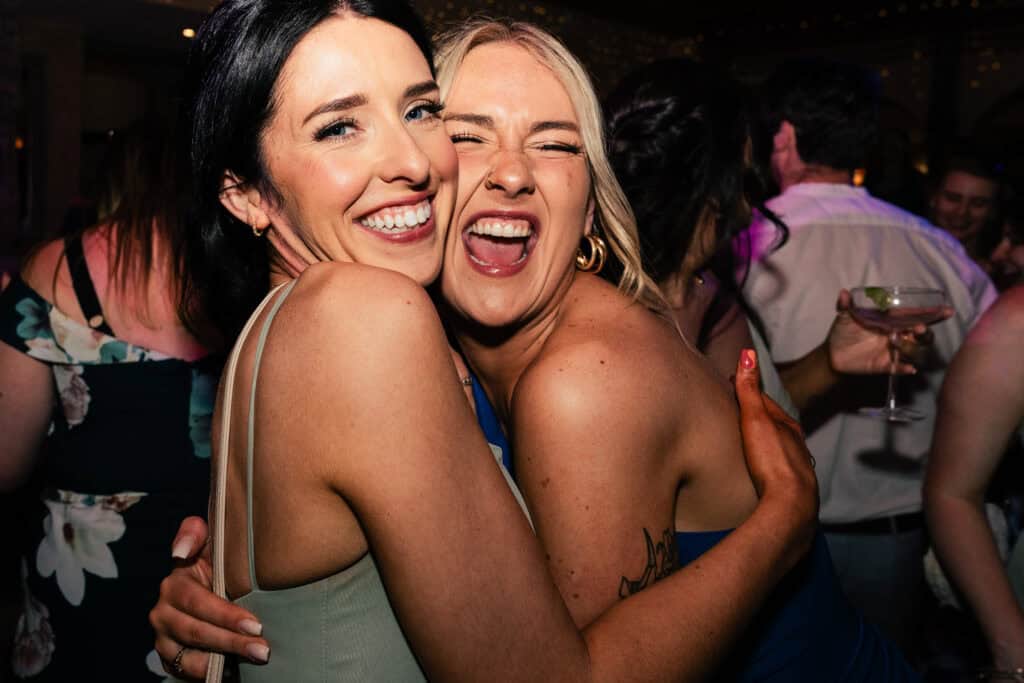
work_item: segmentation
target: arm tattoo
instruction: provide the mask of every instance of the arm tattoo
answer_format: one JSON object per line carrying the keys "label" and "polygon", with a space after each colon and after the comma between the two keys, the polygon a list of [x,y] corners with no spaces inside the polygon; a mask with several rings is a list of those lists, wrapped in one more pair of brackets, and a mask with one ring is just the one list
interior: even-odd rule
{"label": "arm tattoo", "polygon": [[669,575],[678,568],[678,555],[673,532],[668,529],[664,530],[661,541],[655,545],[646,527],[643,532],[647,550],[647,564],[641,576],[633,581],[622,575],[619,590],[619,598],[625,598],[638,592],[656,581]]}

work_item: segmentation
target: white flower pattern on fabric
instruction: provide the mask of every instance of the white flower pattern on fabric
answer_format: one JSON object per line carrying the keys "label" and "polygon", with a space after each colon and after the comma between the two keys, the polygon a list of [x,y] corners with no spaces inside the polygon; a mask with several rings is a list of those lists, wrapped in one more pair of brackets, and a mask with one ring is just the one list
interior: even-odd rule
{"label": "white flower pattern on fabric", "polygon": [[23,609],[16,626],[13,643],[12,659],[11,663],[13,672],[18,678],[27,678],[38,674],[49,665],[55,650],[55,640],[53,631],[49,621],[49,609],[31,595],[27,581],[28,568],[23,558],[21,564]]}
{"label": "white flower pattern on fabric", "polygon": [[87,327],[70,318],[56,308],[51,308],[49,314],[50,326],[57,345],[63,349],[69,356],[79,362],[98,362],[100,358],[100,348],[107,335]]}
{"label": "white flower pattern on fabric", "polygon": [[28,355],[40,361],[54,363],[66,363],[70,362],[70,358],[62,351],[57,347],[54,339],[49,337],[37,337],[25,341],[25,345],[29,348]]}
{"label": "white flower pattern on fabric", "polygon": [[82,377],[83,369],[81,365],[53,365],[52,369],[66,421],[69,427],[72,428],[82,423],[86,416],[91,399],[91,395],[88,386]]}
{"label": "white flower pattern on fabric", "polygon": [[129,492],[106,496],[94,496],[59,490],[56,499],[43,500],[50,512],[43,522],[45,535],[36,553],[36,569],[44,579],[55,573],[58,587],[71,605],[81,605],[85,592],[85,571],[103,578],[118,578],[117,566],[108,544],[120,539],[126,529],[122,512],[142,498],[146,493]]}

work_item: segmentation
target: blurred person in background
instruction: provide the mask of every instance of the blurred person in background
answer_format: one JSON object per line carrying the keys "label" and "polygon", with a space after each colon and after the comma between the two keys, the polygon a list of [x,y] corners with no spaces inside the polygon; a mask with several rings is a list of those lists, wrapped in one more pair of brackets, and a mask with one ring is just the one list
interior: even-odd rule
{"label": "blurred person in background", "polygon": [[[1004,519],[990,525],[989,516],[999,508],[986,510],[986,502],[1000,503],[999,489],[1019,489],[1018,481],[999,481],[1000,468],[1006,457],[1020,457],[1021,427],[1024,421],[1024,285],[1019,284],[1005,291],[974,327],[949,366],[942,389],[925,486],[925,506],[931,538],[943,568],[982,628],[995,671],[988,674],[992,680],[1017,680],[1024,666],[1024,614],[1005,565],[1009,537]],[[1018,541],[1014,566],[1018,568],[1024,548]]]}
{"label": "blurred person in background", "polygon": [[1001,239],[992,251],[988,259],[991,266],[991,275],[998,288],[1002,290],[1019,283],[1024,275],[1024,196],[1018,191],[1008,192],[1003,213]]}
{"label": "blurred person in background", "polygon": [[[606,100],[611,162],[637,218],[643,266],[664,291],[669,304],[668,314],[690,340],[702,339],[702,348],[726,377],[730,371],[718,361],[735,336],[764,349],[760,335],[737,306],[723,316],[716,315],[716,298],[736,302],[732,268],[715,264],[715,257],[729,254],[730,239],[749,224],[753,207],[772,217],[763,203],[767,187],[751,156],[753,122],[746,95],[739,86],[713,68],[683,59],[669,59],[646,65],[629,74]],[[715,680],[832,681],[887,681],[910,675],[898,650],[861,617],[842,596],[824,538],[820,534],[809,557],[787,576],[730,657],[730,666]],[[849,294],[842,293],[839,312],[824,343],[797,363],[801,368],[781,380],[769,360],[759,365],[766,392],[785,406],[789,401],[788,387],[793,386],[803,406],[816,395],[806,388],[827,389],[838,377],[838,372],[887,372],[890,362],[887,336],[862,327],[847,313]],[[675,534],[681,562],[691,561],[726,535],[727,531]],[[620,270],[611,256],[609,274]]]}
{"label": "blurred person in background", "polygon": [[176,311],[182,282],[179,248],[182,227],[177,218],[167,124],[146,119],[114,136],[108,171],[106,219],[86,229],[36,247],[0,297],[0,487],[7,492],[18,488],[34,470],[43,486],[42,496],[26,521],[31,544],[22,550],[23,608],[16,629],[11,665],[16,676],[39,681],[102,680],[142,681],[163,676],[146,614],[172,564],[164,543],[182,517],[206,511],[210,454],[209,427],[219,370],[218,362],[185,328]]}
{"label": "blurred person in background", "polygon": [[760,89],[759,101],[772,172],[782,192],[765,205],[789,227],[788,241],[777,249],[777,227],[764,215],[756,215],[751,227],[735,241],[740,258],[749,258],[750,270],[742,292],[762,322],[774,362],[785,368],[822,342],[833,320],[832,305],[836,290],[857,286],[890,285],[942,288],[955,310],[953,317],[932,327],[934,342],[927,364],[900,385],[908,403],[927,417],[915,422],[896,424],[857,413],[859,408],[875,404],[885,392],[884,379],[846,376],[802,414],[822,493],[821,518],[839,579],[852,604],[914,657],[919,643],[919,621],[926,598],[922,561],[926,541],[921,496],[925,457],[931,444],[935,405],[945,366],[979,316],[997,296],[991,281],[949,234],[851,184],[853,170],[861,167],[876,130],[878,82],[860,67],[816,58],[784,62]]}
{"label": "blurred person in background", "polygon": [[991,272],[990,256],[1000,241],[1002,224],[1001,215],[1003,188],[1001,178],[996,166],[977,154],[961,153],[951,157],[943,166],[929,200],[929,216],[933,224],[954,236],[963,245],[969,256],[987,272]]}

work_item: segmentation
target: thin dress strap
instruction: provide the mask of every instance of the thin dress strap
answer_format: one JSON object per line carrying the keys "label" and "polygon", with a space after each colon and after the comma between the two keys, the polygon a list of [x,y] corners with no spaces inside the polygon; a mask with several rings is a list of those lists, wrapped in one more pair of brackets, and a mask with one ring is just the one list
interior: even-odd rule
{"label": "thin dress strap", "polygon": [[[226,600],[225,559],[225,512],[228,451],[230,440],[230,420],[236,372],[241,350],[256,321],[268,305],[283,288],[288,287],[281,300],[287,296],[298,280],[279,285],[270,291],[251,316],[240,334],[229,357],[223,378],[224,386],[223,402],[221,410],[219,448],[216,452],[213,495],[210,516],[212,524],[213,558],[213,592]],[[221,683],[224,666],[224,654],[210,652],[206,677],[207,683]],[[252,576],[252,562],[250,545],[250,576]]]}
{"label": "thin dress strap", "polygon": [[294,287],[297,280],[293,280],[277,299],[267,316],[259,335],[255,352],[254,365],[250,393],[247,432],[246,457],[246,481],[247,495],[246,508],[247,530],[247,546],[250,586],[250,590],[259,590],[255,569],[253,520],[253,490],[255,409],[257,385],[261,360],[270,328],[272,322],[284,302]]}
{"label": "thin dress strap", "polygon": [[116,336],[105,320],[103,312],[85,259],[81,233],[64,238],[64,248],[73,287],[75,294],[88,326],[110,336]]}

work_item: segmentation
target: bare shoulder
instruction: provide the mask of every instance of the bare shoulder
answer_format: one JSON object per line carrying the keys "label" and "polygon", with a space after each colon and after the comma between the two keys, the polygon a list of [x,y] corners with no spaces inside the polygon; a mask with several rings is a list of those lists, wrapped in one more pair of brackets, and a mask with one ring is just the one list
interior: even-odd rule
{"label": "bare shoulder", "polygon": [[21,270],[21,277],[29,286],[50,302],[54,302],[54,290],[57,271],[63,263],[64,247],[63,241],[58,239],[46,243],[36,248],[27,259]]}
{"label": "bare shoulder", "polygon": [[392,317],[410,316],[413,323],[419,314],[437,320],[436,312],[425,290],[411,279],[397,272],[353,263],[321,263],[310,267],[299,277],[295,290],[289,299],[289,305],[297,312],[307,315],[324,316],[330,320],[337,320],[340,313],[363,315],[372,312],[365,323],[370,325],[400,322]]}
{"label": "bare shoulder", "polygon": [[514,396],[513,411],[518,425],[521,415],[546,423],[589,425],[609,420],[630,425],[627,431],[639,437],[645,429],[654,434],[678,429],[686,407],[681,389],[688,383],[711,384],[709,369],[683,340],[671,324],[621,294],[611,284],[590,282],[573,288],[569,295],[570,304],[538,357],[521,377]]}
{"label": "bare shoulder", "polygon": [[999,297],[978,321],[970,333],[967,342],[969,346],[979,345],[1016,344],[1024,330],[1024,285],[1018,285],[1003,292]]}
{"label": "bare shoulder", "polygon": [[1002,293],[991,308],[994,317],[998,319],[1000,326],[1010,332],[1019,333],[1024,331],[1024,283],[1013,287]]}
{"label": "bare shoulder", "polygon": [[[268,336],[263,363],[266,368],[279,368],[281,383],[311,386],[324,377],[341,378],[330,391],[356,395],[385,389],[392,391],[400,377],[405,392],[425,382],[433,381],[452,364],[440,320],[427,294],[417,283],[398,273],[356,264],[323,263],[309,268],[299,277],[294,289],[281,307]],[[297,401],[314,394],[298,392]]]}

